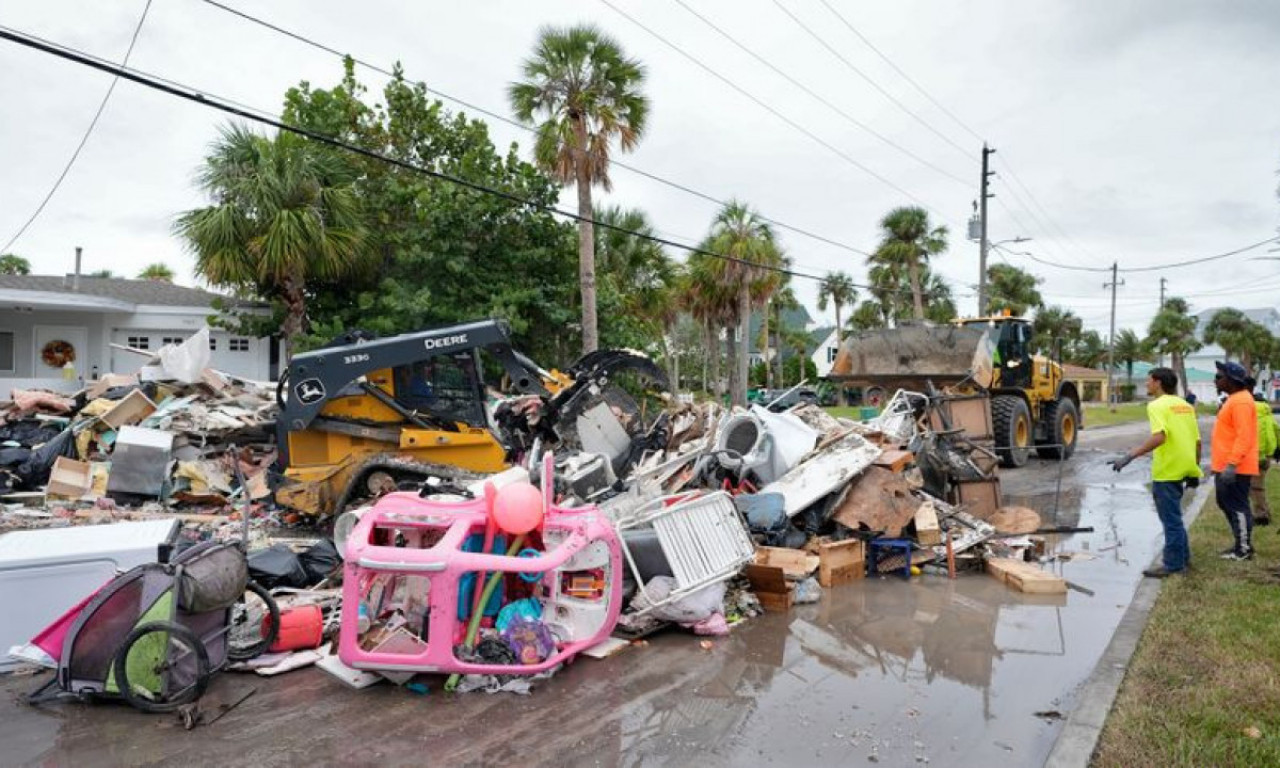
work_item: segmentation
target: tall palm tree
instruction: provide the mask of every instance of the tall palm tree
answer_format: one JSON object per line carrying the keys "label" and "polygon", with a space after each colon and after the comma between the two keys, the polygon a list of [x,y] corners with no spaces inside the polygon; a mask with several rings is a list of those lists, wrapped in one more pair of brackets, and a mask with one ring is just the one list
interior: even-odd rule
{"label": "tall palm tree", "polygon": [[785,335],[789,330],[785,324],[785,312],[800,309],[801,306],[788,280],[772,297],[769,304],[769,311],[773,313],[773,330],[771,334],[766,330],[764,342],[761,346],[766,349],[770,346],[769,335],[773,336],[773,347],[776,351],[775,357],[776,363],[776,379],[780,386],[784,380],[784,341]]}
{"label": "tall palm tree", "polygon": [[1033,345],[1038,353],[1053,356],[1058,353],[1057,342],[1061,340],[1064,357],[1068,354],[1072,345],[1083,333],[1083,321],[1070,310],[1059,306],[1048,306],[1036,312],[1033,322]]}
{"label": "tall palm tree", "polygon": [[732,404],[745,406],[749,367],[749,324],[752,307],[762,305],[779,283],[779,274],[776,269],[784,264],[784,257],[771,226],[746,204],[731,200],[718,212],[704,245],[705,249],[722,256],[714,261],[716,270],[725,289],[735,297],[731,318],[738,326],[736,333],[731,333],[731,340],[736,337],[738,350],[731,349],[730,394]]}
{"label": "tall palm tree", "polygon": [[626,57],[617,41],[593,26],[584,25],[567,28],[543,27],[532,56],[522,63],[522,81],[509,85],[509,97],[516,117],[527,124],[537,123],[534,153],[537,164],[565,185],[574,184],[577,189],[579,225],[579,275],[582,304],[583,352],[595,351],[599,344],[596,307],[595,240],[593,223],[592,187],[597,185],[610,190],[609,161],[611,143],[616,139],[622,152],[633,150],[644,131],[650,103],[641,90],[646,75],[640,61]]}
{"label": "tall palm tree", "polygon": [[1006,308],[1015,316],[1024,316],[1029,309],[1044,307],[1044,301],[1037,287],[1042,279],[1027,271],[1009,264],[993,264],[988,269],[988,311],[993,313]]}
{"label": "tall palm tree", "polygon": [[172,283],[176,274],[173,269],[164,263],[158,262],[149,265],[138,273],[137,279],[141,279],[161,282]]}
{"label": "tall palm tree", "polygon": [[1132,329],[1123,329],[1116,336],[1114,348],[1115,359],[1124,362],[1126,366],[1127,382],[1132,384],[1133,378],[1133,370],[1135,362],[1149,360],[1151,356],[1150,347],[1145,339],[1140,338]]}
{"label": "tall palm tree", "polygon": [[846,323],[851,331],[862,331],[883,328],[887,327],[890,315],[888,309],[880,302],[874,299],[869,299],[861,302],[856,308]]}
{"label": "tall palm tree", "polygon": [[818,297],[818,307],[819,311],[825,311],[829,302],[833,305],[836,319],[837,347],[842,341],[842,310],[844,306],[851,305],[857,300],[858,294],[851,277],[843,272],[830,272],[824,278],[820,286]]}
{"label": "tall palm tree", "polygon": [[1187,355],[1192,354],[1203,346],[1196,334],[1197,320],[1189,315],[1189,306],[1185,299],[1173,297],[1165,301],[1164,306],[1152,320],[1148,330],[1147,341],[1158,354],[1171,356],[1171,364],[1183,386],[1184,392],[1190,392],[1187,383],[1185,360]]}
{"label": "tall palm tree", "polygon": [[900,207],[892,210],[881,220],[882,239],[878,248],[868,260],[872,264],[906,272],[910,287],[915,320],[923,320],[926,316],[922,286],[922,269],[928,266],[930,258],[945,251],[947,247],[948,229],[944,226],[932,226],[927,211],[919,207]]}
{"label": "tall palm tree", "polygon": [[695,252],[688,260],[680,287],[681,305],[701,326],[704,336],[703,379],[704,389],[716,396],[721,395],[720,380],[720,367],[722,352],[720,332],[728,322],[733,299],[720,281],[715,258]]}
{"label": "tall palm tree", "polygon": [[657,342],[667,360],[670,373],[672,360],[667,337],[676,320],[679,308],[675,295],[679,267],[658,242],[625,234],[621,230],[651,234],[655,233],[643,210],[610,206],[600,211],[595,219],[612,227],[599,227],[596,232],[596,263],[600,280],[610,282],[616,294],[621,297],[623,311],[641,321],[646,333]]}
{"label": "tall palm tree", "polygon": [[287,309],[281,328],[287,356],[292,357],[293,342],[306,326],[306,289],[310,280],[341,280],[369,268],[366,235],[350,169],[337,156],[295,134],[281,132],[273,139],[258,135],[239,125],[226,127],[198,173],[198,186],[213,200],[213,205],[184,212],[175,220],[174,231],[196,255],[196,273],[213,284],[239,290],[252,290],[265,297],[282,299]]}

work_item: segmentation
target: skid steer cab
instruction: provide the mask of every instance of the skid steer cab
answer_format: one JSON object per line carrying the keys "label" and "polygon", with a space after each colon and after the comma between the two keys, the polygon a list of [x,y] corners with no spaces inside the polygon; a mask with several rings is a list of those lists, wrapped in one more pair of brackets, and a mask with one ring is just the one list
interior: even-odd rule
{"label": "skid steer cab", "polygon": [[[325,347],[294,356],[277,387],[277,504],[321,520],[337,514],[354,503],[433,478],[446,488],[464,486],[480,475],[503,471],[516,456],[511,444],[556,443],[558,422],[577,415],[623,370],[635,372],[652,387],[665,390],[668,382],[660,368],[640,353],[607,350],[591,354],[564,373],[545,370],[511,347],[509,327],[503,321],[486,319],[379,339],[359,331],[343,335]],[[496,430],[491,417],[484,374],[486,363],[501,370],[513,393],[528,396],[538,417],[524,422],[538,434],[512,437]]]}

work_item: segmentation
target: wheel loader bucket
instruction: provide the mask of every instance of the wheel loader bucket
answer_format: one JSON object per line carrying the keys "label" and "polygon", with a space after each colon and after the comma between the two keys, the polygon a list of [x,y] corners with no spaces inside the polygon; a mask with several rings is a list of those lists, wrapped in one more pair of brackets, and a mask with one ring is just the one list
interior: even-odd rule
{"label": "wheel loader bucket", "polygon": [[926,381],[942,386],[970,379],[980,387],[990,387],[994,381],[994,341],[986,327],[909,325],[897,328],[872,330],[851,334],[841,345],[829,376],[833,379],[867,383],[886,382],[914,383],[916,389],[921,389]]}

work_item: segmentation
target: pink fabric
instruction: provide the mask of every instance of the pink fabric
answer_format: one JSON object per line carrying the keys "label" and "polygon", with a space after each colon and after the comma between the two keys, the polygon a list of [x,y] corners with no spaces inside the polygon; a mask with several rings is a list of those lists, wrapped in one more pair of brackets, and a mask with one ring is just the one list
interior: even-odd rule
{"label": "pink fabric", "polygon": [[70,609],[40,632],[31,640],[31,644],[40,648],[56,661],[60,661],[65,639],[72,625],[86,606],[107,584],[104,584]]}
{"label": "pink fabric", "polygon": [[723,636],[729,634],[729,628],[723,613],[716,612],[704,619],[691,625],[686,625],[690,628],[698,635]]}
{"label": "pink fabric", "polygon": [[60,413],[68,413],[72,408],[75,401],[52,392],[37,390],[27,390],[13,389],[11,393],[11,398],[20,411],[34,411],[40,409],[49,410]]}

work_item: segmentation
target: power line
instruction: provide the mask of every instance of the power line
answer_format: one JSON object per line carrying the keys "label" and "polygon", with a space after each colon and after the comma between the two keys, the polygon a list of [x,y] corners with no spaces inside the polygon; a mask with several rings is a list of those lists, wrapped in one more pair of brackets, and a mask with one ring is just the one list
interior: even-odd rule
{"label": "power line", "polygon": [[999,246],[994,247],[1008,254],[1023,256],[1043,265],[1061,269],[1088,272],[1111,272],[1110,268],[1094,267],[1088,267],[1077,265],[1073,265],[1058,263],[1041,258],[1027,251],[1015,251]]}
{"label": "power line", "polygon": [[[1043,215],[1043,222],[1047,222],[1046,230],[1052,228],[1077,250],[1096,261],[1097,255],[1082,246],[1071,237],[1057,222],[1049,213],[1032,191],[1022,180],[1006,157],[997,157],[1016,186],[1020,187],[1036,210],[1033,210],[1024,203],[1024,208],[1035,218],[1039,219],[1036,211]],[[1022,198],[1011,185],[1009,188],[1017,197]]]}
{"label": "power line", "polygon": [[[40,215],[60,187],[74,165],[101,117],[118,81],[118,77],[112,80],[83,136],[59,175],[48,192],[27,220],[0,250],[0,253],[7,253],[14,244]],[[122,61],[122,67],[127,65],[151,6],[152,0],[147,0],[137,23]]]}
{"label": "power line", "polygon": [[866,37],[843,15],[825,0],[820,0],[823,6],[840,21],[869,48],[875,53],[905,80],[935,106],[978,141],[982,143],[985,139],[936,99],[921,85],[904,71]]}
{"label": "power line", "polygon": [[934,126],[914,112],[851,62],[844,56],[777,0],[773,0],[774,5],[794,21],[797,25],[859,77],[888,99],[902,111],[935,135],[954,148],[967,158],[971,157],[970,152],[934,127]]}
{"label": "power line", "polygon": [[931,206],[822,138],[774,107],[698,59],[616,6],[609,0],[600,0],[601,3],[700,68],[808,138],[878,181],[939,216],[943,220],[950,221]]}
{"label": "power line", "polygon": [[1280,237],[1272,235],[1261,241],[1225,253],[1159,265],[1121,269],[1120,272],[1136,273],[1162,270],[1194,265],[1205,263],[1226,258],[1256,249],[1264,245],[1280,241]]}
{"label": "power line", "polygon": [[970,182],[929,161],[890,139],[854,117],[806,85],[739,41],[709,19],[682,0],[674,0],[674,2],[745,53],[855,126],[896,150],[940,174],[963,185],[967,188],[971,186]]}
{"label": "power line", "polygon": [[[222,112],[290,133],[357,155],[422,174],[428,177],[578,222],[590,222],[599,227],[690,253],[744,265],[761,270],[821,282],[826,277],[793,269],[764,264],[708,250],[651,234],[632,230],[553,206],[529,200],[518,195],[437,171],[360,147],[316,132],[286,123],[280,119],[232,104],[216,95],[199,91],[173,81],[167,81],[129,69],[70,47],[46,41],[0,24],[0,38],[125,79],[151,89]],[[855,287],[870,290],[874,286],[855,283]],[[887,293],[907,294],[906,290],[891,290]]]}
{"label": "power line", "polygon": [[[342,59],[349,55],[331,46],[214,0],[200,0],[208,5]],[[654,174],[611,157],[608,162],[613,166],[723,207],[727,205],[726,201],[683,184]],[[526,132],[535,133],[534,128],[502,114],[428,86],[422,81],[415,81],[426,92]],[[865,256],[871,255],[862,249],[762,214],[760,218],[779,228],[840,249]],[[389,77],[397,76],[394,71],[351,55],[352,62]]]}

